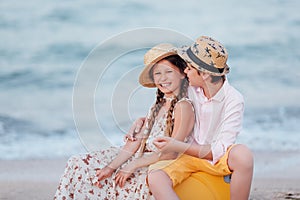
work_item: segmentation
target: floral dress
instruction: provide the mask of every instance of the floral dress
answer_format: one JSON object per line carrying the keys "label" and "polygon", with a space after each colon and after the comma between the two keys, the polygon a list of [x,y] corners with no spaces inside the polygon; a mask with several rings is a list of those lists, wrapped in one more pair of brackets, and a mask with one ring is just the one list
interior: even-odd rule
{"label": "floral dress", "polygon": [[[119,169],[121,168],[129,162],[137,158],[139,153],[136,153],[118,169],[114,172],[112,176],[101,181],[102,189],[92,185],[92,178],[95,177],[96,168],[101,168],[109,164],[117,155],[120,148],[118,147],[111,147],[105,150],[97,151],[86,154],[73,156],[69,159],[63,175],[62,176],[54,198],[56,200],[78,199],[83,200],[91,199],[112,200],[142,200],[146,199],[149,200],[154,199],[146,183],[146,179],[148,167],[143,167],[136,170],[126,182],[126,183],[122,188],[115,184],[115,176]],[[153,139],[159,136],[163,136],[165,131],[167,113],[165,113],[157,120],[156,120],[150,133],[145,146],[146,152],[157,151],[156,147],[152,143]]]}

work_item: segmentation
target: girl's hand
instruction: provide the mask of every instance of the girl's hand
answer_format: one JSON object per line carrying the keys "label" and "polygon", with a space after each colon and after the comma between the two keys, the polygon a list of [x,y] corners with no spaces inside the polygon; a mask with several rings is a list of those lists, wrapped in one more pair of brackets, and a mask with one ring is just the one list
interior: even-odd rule
{"label": "girl's hand", "polygon": [[115,180],[117,185],[120,185],[118,186],[123,187],[128,178],[132,175],[135,170],[135,166],[133,162],[132,162],[128,164],[116,174],[116,178]]}
{"label": "girl's hand", "polygon": [[108,166],[105,167],[101,169],[99,169],[96,171],[96,175],[98,178],[98,183],[97,181],[94,185],[100,188],[102,188],[102,184],[99,182],[102,181],[102,180],[107,178],[111,176],[112,176],[112,175],[115,170],[112,168]]}

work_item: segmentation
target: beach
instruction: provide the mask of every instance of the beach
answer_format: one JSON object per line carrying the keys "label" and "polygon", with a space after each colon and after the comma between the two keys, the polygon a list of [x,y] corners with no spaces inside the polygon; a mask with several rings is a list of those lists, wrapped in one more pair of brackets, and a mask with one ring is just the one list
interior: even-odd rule
{"label": "beach", "polygon": [[191,41],[183,41],[182,37],[193,40],[202,35],[210,36],[223,43],[229,53],[228,64],[230,71],[227,81],[245,96],[245,112],[242,131],[236,142],[246,144],[255,154],[255,168],[250,200],[274,199],[300,199],[300,143],[300,108],[299,104],[300,94],[300,63],[299,36],[300,26],[299,13],[300,1],[295,0],[275,1],[241,1],[237,0],[213,2],[193,0],[172,5],[167,1],[140,1],[136,0],[120,2],[105,0],[100,2],[96,0],[60,1],[40,0],[16,1],[0,1],[0,37],[0,132],[0,200],[52,199],[69,156],[98,148],[107,144],[120,145],[123,141],[123,136],[136,118],[146,115],[149,108],[155,100],[155,90],[143,88],[138,81],[138,76],[143,67],[143,57],[145,52],[158,43],[171,43],[177,46],[192,45]]}
{"label": "beach", "polygon": [[[0,168],[1,172],[0,179],[0,188],[1,186],[0,197],[1,200],[13,200],[18,199],[27,200],[52,199],[59,181],[60,176],[63,172],[66,164],[67,158],[62,159],[34,160],[9,160],[4,160],[0,161]],[[269,153],[255,152],[255,169],[251,192],[250,199],[254,200],[285,199],[300,199],[300,176],[298,168],[299,160],[295,162],[290,160],[300,152],[286,153]],[[283,161],[281,165],[274,169],[273,165],[279,160]],[[276,158],[275,162],[273,162],[274,158]]]}

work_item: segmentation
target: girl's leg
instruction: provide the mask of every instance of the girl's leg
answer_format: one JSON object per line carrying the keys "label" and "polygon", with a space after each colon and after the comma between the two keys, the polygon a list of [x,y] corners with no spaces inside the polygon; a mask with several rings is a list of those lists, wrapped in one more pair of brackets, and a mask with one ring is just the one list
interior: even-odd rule
{"label": "girl's leg", "polygon": [[81,155],[77,155],[69,158],[64,173],[61,177],[60,182],[54,197],[54,200],[63,199],[69,199],[67,198],[73,199],[74,195],[74,191],[76,186],[76,178],[77,180],[81,172],[83,173],[82,169],[80,166]]}
{"label": "girl's leg", "polygon": [[231,177],[230,190],[230,199],[233,200],[248,200],[250,192],[253,173],[253,164],[254,166],[253,156],[252,152],[244,145],[239,144],[237,145],[236,145],[230,150],[228,158],[228,163],[229,167],[233,172]]}
{"label": "girl's leg", "polygon": [[148,175],[148,182],[149,188],[156,200],[167,200],[165,199],[172,200],[180,200],[175,192],[173,188],[173,184],[171,180],[167,174],[164,171],[160,170],[152,170]]}

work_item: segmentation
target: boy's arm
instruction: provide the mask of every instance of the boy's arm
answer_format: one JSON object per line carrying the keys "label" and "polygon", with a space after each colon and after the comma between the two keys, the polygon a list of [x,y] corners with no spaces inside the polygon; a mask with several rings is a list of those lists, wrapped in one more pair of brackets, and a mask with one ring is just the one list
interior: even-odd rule
{"label": "boy's arm", "polygon": [[136,140],[136,134],[140,132],[141,132],[141,130],[143,126],[146,119],[145,117],[141,117],[136,120],[135,121],[132,125],[130,129],[126,135],[124,137],[124,141],[129,141],[127,140],[134,141]]}
{"label": "boy's arm", "polygon": [[215,163],[224,155],[228,148],[230,146],[236,142],[237,137],[240,132],[242,128],[242,124],[244,111],[244,103],[242,102],[232,102],[226,106],[226,110],[224,116],[224,118],[221,125],[221,129],[217,136],[215,140],[211,145],[211,147],[213,158],[213,163]]}
{"label": "boy's arm", "polygon": [[195,157],[206,158],[204,159],[212,160],[212,156],[211,145],[198,145],[200,144],[194,142],[192,143],[187,143],[180,141],[173,139],[175,138],[165,137],[161,137],[154,140],[155,147],[156,146],[160,151],[165,153],[172,152],[184,153]]}
{"label": "boy's arm", "polygon": [[227,106],[227,111],[222,122],[221,126],[221,130],[218,134],[218,136],[215,141],[211,144],[207,145],[202,145],[195,143],[189,144],[177,141],[172,139],[173,138],[168,138],[164,137],[156,139],[154,143],[161,151],[165,152],[169,152],[176,151],[174,152],[184,153],[195,157],[204,158],[212,161],[215,163],[223,156],[229,146],[235,143],[237,135],[241,129],[242,125],[242,120],[243,116],[244,106],[243,102],[232,104]]}

